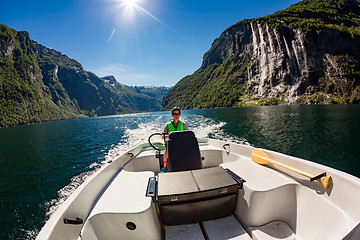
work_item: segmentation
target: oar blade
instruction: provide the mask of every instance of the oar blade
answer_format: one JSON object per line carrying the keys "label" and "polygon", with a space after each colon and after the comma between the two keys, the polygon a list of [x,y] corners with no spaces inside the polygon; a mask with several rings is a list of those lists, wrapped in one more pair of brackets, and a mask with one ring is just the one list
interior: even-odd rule
{"label": "oar blade", "polygon": [[259,164],[269,164],[267,163],[271,162],[271,160],[269,156],[264,152],[258,149],[253,149],[251,157],[252,161],[253,161]]}
{"label": "oar blade", "polygon": [[326,175],[328,176],[325,176],[320,179],[320,183],[322,184],[326,191],[328,188],[329,188],[331,183],[332,179],[330,175]]}

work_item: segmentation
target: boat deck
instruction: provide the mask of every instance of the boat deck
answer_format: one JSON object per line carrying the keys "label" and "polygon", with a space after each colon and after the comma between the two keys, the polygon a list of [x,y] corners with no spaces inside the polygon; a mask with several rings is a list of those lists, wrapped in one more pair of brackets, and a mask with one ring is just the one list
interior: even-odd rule
{"label": "boat deck", "polygon": [[196,239],[217,240],[221,239],[244,240],[249,240],[253,239],[262,240],[268,240],[277,239],[288,240],[299,239],[293,232],[287,224],[281,221],[275,221],[264,226],[260,227],[250,227],[246,229],[238,222],[234,215],[220,219],[202,222],[197,224],[174,226],[165,226],[165,236],[166,240],[181,240]]}

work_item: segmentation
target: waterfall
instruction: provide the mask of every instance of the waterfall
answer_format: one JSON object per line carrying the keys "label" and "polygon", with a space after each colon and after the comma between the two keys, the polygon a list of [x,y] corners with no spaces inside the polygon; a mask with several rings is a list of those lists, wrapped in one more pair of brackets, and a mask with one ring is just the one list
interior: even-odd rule
{"label": "waterfall", "polygon": [[267,24],[263,27],[258,20],[257,22],[251,22],[249,31],[251,34],[250,47],[250,51],[253,61],[252,66],[248,68],[248,79],[250,88],[254,96],[259,97],[277,97],[281,93],[285,100],[291,102],[297,98],[297,92],[302,79],[308,75],[307,57],[304,45],[304,40],[303,36],[299,30],[292,30],[285,27],[280,27],[280,29],[272,28]]}
{"label": "waterfall", "polygon": [[[254,66],[248,68],[248,77],[249,85],[251,85],[254,83],[255,87],[256,85],[258,90],[260,86],[261,85],[258,81],[259,75],[259,70],[261,70],[257,63],[253,65]],[[253,22],[250,23],[251,29],[252,45],[253,49],[252,58],[255,63],[258,59],[259,55],[259,48],[257,36],[256,31],[255,33]]]}
{"label": "waterfall", "polygon": [[277,52],[276,52],[274,44],[273,39],[270,33],[268,24],[266,24],[266,28],[267,36],[269,41],[270,47],[269,60],[268,59],[269,65],[269,71],[270,87],[273,88],[273,82],[272,80],[274,76],[273,77],[273,72],[275,69],[275,63],[277,59]]}
{"label": "waterfall", "polygon": [[268,67],[269,69],[268,63],[266,47],[266,41],[265,43],[262,27],[258,21],[257,23],[258,31],[259,35],[260,43],[259,41],[260,49],[259,57],[260,63],[260,79],[259,94],[262,95],[265,93],[265,83],[268,76]]}
{"label": "waterfall", "polygon": [[[298,69],[299,65],[295,64],[298,63],[296,55],[294,58],[294,49],[292,43],[291,46],[292,48],[290,49],[289,45],[286,38],[285,39],[285,35],[283,32],[283,39],[288,56],[289,60],[290,68],[290,73],[292,77],[292,84],[293,86],[296,82],[296,77],[300,76],[299,75],[299,73]],[[296,63],[294,60],[295,57]]]}
{"label": "waterfall", "polygon": [[266,25],[266,30],[269,41],[271,53],[275,53],[275,49],[273,39],[269,31],[269,27],[267,23]]}
{"label": "waterfall", "polygon": [[258,55],[258,49],[257,38],[256,34],[254,30],[253,24],[252,22],[250,23],[252,32],[253,46],[254,56],[257,57]]}
{"label": "waterfall", "polygon": [[[305,73],[305,76],[308,76],[308,70],[307,57],[306,50],[304,45],[304,41],[300,30],[296,30],[295,33],[295,39],[299,42],[301,49],[301,51],[303,55],[303,59],[304,71],[301,72]],[[303,73],[302,75],[304,75]]]}
{"label": "waterfall", "polygon": [[295,59],[298,67],[300,67],[300,63],[301,64],[299,60],[298,51],[299,53],[298,45],[295,43],[298,43],[294,40],[292,40],[291,43],[293,55],[294,57],[295,55]]}
{"label": "waterfall", "polygon": [[286,39],[284,33],[283,35],[282,38],[283,36],[283,41],[285,45],[286,50],[289,58],[291,59],[292,57],[292,55]]}
{"label": "waterfall", "polygon": [[277,42],[278,49],[277,50],[278,52],[282,51],[281,44],[280,36],[279,36],[278,32],[274,27],[273,31],[276,38]]}

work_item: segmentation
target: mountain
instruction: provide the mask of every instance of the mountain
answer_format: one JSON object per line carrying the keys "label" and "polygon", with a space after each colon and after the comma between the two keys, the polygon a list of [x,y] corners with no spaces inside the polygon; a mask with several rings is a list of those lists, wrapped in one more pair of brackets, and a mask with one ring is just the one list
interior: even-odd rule
{"label": "mountain", "polygon": [[241,21],[226,29],[213,43],[209,51],[205,53],[201,68],[180,80],[163,98],[163,110],[171,109],[174,105],[186,109],[255,105],[288,104],[352,103],[360,103],[360,0],[305,0],[292,5],[288,8],[265,17]]}
{"label": "mountain", "polygon": [[80,63],[55,50],[41,45],[31,40],[27,32],[14,30],[4,25],[0,25],[0,127],[22,124],[56,120],[92,116],[98,116],[137,112],[154,111],[161,110],[162,96],[170,89],[161,87],[150,90],[139,87],[131,87],[120,84],[112,77],[100,78],[91,72],[85,71]]}
{"label": "mountain", "polygon": [[150,111],[160,111],[162,106],[162,99],[165,94],[169,91],[170,87],[158,87],[150,86],[152,87],[138,86],[130,86],[124,85],[120,83],[112,76],[108,76],[101,79],[110,86],[115,96],[113,100],[119,108],[120,112],[135,112],[135,110],[143,112]]}

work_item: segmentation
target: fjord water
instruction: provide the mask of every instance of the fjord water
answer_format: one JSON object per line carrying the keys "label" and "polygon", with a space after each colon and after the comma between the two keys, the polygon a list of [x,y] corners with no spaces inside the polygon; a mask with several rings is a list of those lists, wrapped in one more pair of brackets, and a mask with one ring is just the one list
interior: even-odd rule
{"label": "fjord water", "polygon": [[[77,186],[96,170],[104,166],[110,160],[141,143],[146,142],[151,133],[162,131],[165,125],[171,118],[169,112],[154,112],[104,117],[69,120],[19,126],[0,129],[0,204],[1,208],[0,219],[0,239],[34,239],[46,220]],[[360,152],[358,148],[360,144],[360,105],[328,105],[326,106],[276,106],[193,110],[183,111],[182,119],[195,133],[198,138],[207,137],[250,145],[277,151],[323,164],[360,177]]]}

